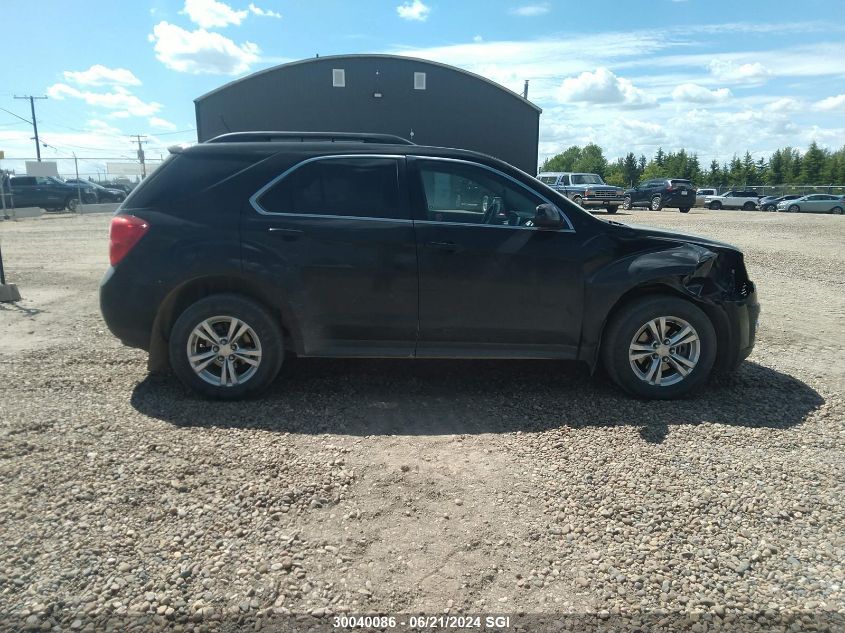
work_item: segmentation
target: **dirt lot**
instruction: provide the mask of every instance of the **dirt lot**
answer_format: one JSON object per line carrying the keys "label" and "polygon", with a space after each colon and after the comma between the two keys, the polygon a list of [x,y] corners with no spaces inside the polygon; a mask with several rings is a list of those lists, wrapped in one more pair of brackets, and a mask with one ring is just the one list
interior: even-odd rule
{"label": "dirt lot", "polygon": [[488,612],[566,614],[553,626],[581,631],[596,624],[652,622],[654,630],[777,630],[784,621],[796,629],[845,627],[845,430],[845,333],[845,218],[827,216],[695,211],[690,213],[635,211],[615,219],[664,226],[730,241],[743,247],[763,305],[757,349],[732,380],[715,382],[701,397],[681,402],[633,401],[577,365],[546,362],[425,362],[300,360],[289,364],[267,397],[248,403],[205,403],[188,394],[171,378],[147,376],[144,353],[120,347],[99,318],[96,287],[105,268],[108,216],[52,217],[0,224],[7,273],[25,298],[18,305],[0,304],[0,630],[214,629],[273,626],[288,614],[388,611],[439,613]]}

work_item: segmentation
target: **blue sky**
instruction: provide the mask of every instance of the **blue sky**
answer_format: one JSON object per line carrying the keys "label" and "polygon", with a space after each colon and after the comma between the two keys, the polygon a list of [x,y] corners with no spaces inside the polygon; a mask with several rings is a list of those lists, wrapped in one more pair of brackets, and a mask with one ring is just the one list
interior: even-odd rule
{"label": "blue sky", "polygon": [[[748,149],[758,157],[787,144],[804,148],[813,140],[831,148],[845,146],[845,2],[838,0],[773,1],[673,0],[512,1],[496,0],[163,0],[101,1],[3,0],[4,63],[0,67],[0,107],[29,119],[29,103],[12,98],[22,94],[50,95],[36,104],[45,159],[84,155],[80,170],[87,174],[103,168],[106,157],[134,157],[130,134],[148,134],[147,156],[165,154],[167,144],[195,141],[193,99],[235,78],[277,64],[316,55],[376,52],[405,54],[455,65],[479,73],[520,93],[525,79],[531,79],[530,99],[542,107],[540,159],[574,144],[597,142],[611,159],[631,151],[651,156],[659,145],[668,151],[682,146],[697,152],[703,161],[727,159]],[[0,109],[0,149],[13,158],[35,155],[28,124]],[[21,169],[23,164],[7,159],[2,166]]]}

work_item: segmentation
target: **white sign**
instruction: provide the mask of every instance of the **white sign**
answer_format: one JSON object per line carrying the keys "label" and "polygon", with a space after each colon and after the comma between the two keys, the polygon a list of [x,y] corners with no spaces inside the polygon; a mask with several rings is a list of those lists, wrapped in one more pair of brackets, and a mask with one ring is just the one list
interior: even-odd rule
{"label": "white sign", "polygon": [[143,174],[141,163],[117,163],[107,162],[106,167],[107,171],[110,175],[139,176]]}
{"label": "white sign", "polygon": [[26,161],[25,163],[27,176],[58,177],[57,162],[53,161]]}

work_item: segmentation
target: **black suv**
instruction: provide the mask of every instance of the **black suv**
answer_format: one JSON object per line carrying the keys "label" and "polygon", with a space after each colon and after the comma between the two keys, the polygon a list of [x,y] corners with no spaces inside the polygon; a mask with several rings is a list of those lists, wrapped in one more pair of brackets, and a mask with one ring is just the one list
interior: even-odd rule
{"label": "black suv", "polygon": [[129,196],[111,222],[109,267],[100,288],[101,309],[110,330],[126,344],[148,350],[151,370],[171,368],[186,385],[207,396],[231,399],[259,392],[274,380],[286,354],[317,357],[534,358],[579,359],[593,369],[602,364],[611,378],[630,393],[655,399],[682,396],[701,386],[712,372],[727,372],[751,353],[759,307],[739,249],[713,240],[600,220],[527,174],[492,157],[464,150],[417,146],[395,136],[281,133],[231,133],[189,148],[179,148]]}
{"label": "black suv", "polygon": [[694,206],[696,191],[689,180],[681,179],[658,178],[644,181],[637,186],[624,192],[623,209],[629,210],[634,207],[644,206],[656,211],[666,208],[678,208],[680,212],[687,213]]}
{"label": "black suv", "polygon": [[11,202],[16,208],[33,207],[39,207],[49,211],[59,211],[64,209],[75,211],[79,202],[86,203],[96,202],[96,195],[90,193],[83,189],[78,191],[76,186],[72,186],[52,177],[30,176],[16,176],[9,179],[11,194]]}

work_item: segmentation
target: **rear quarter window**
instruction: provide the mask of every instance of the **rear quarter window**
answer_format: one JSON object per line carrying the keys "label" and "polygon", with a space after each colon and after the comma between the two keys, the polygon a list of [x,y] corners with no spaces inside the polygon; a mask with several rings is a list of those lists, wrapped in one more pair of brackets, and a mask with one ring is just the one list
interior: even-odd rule
{"label": "rear quarter window", "polygon": [[200,193],[218,184],[229,177],[248,167],[254,162],[251,158],[230,155],[188,154],[176,154],[169,157],[161,166],[130,194],[124,204],[124,208],[144,208],[159,207]]}

